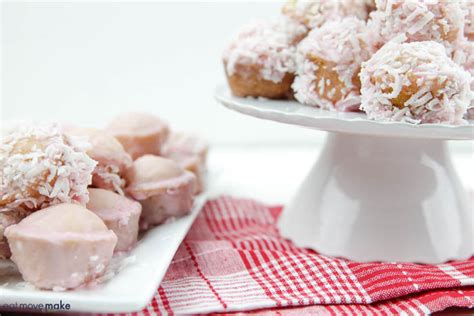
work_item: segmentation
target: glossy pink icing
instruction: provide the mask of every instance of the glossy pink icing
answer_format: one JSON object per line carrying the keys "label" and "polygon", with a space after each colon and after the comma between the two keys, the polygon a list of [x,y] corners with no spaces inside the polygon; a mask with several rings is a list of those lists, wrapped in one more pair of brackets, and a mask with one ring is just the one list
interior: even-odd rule
{"label": "glossy pink icing", "polygon": [[15,262],[24,280],[39,288],[46,289],[73,289],[93,280],[104,273],[113,253],[117,240],[116,235],[108,229],[99,217],[80,205],[64,203],[49,207],[33,213],[24,219],[18,224],[7,227],[5,231],[12,253],[11,259]]}
{"label": "glossy pink icing", "polygon": [[206,164],[208,148],[208,144],[203,140],[198,137],[181,133],[172,133],[163,147],[162,155],[176,162],[180,167],[193,173],[196,177],[197,182],[196,193],[202,192],[204,188],[204,179],[206,171]]}
{"label": "glossy pink icing", "polygon": [[184,170],[171,160],[164,158],[150,155],[146,155],[136,160],[127,174],[127,178],[129,185],[125,191],[142,204],[142,214],[140,222],[141,229],[145,229],[163,222],[169,218],[183,215],[188,213],[191,209],[193,204],[196,181],[195,175],[188,171]]}
{"label": "glossy pink icing", "polygon": [[135,113],[124,113],[115,118],[107,127],[106,130],[116,137],[130,155],[135,159],[146,154],[160,155],[161,147],[168,137],[169,128],[167,123],[155,116],[145,113],[133,112]]}
{"label": "glossy pink icing", "polygon": [[110,191],[101,189],[94,189],[92,187],[89,191],[89,201],[86,207],[100,217],[104,222],[106,226],[116,234],[118,239],[115,249],[116,252],[129,250],[137,243],[139,222],[142,207],[140,203]]}

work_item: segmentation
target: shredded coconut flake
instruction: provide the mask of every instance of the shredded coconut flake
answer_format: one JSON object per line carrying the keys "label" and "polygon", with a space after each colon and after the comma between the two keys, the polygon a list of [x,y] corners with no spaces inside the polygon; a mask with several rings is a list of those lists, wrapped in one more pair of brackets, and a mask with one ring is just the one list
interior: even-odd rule
{"label": "shredded coconut flake", "polygon": [[376,0],[377,11],[372,12],[370,15],[369,24],[374,36],[377,36],[381,46],[395,37],[402,34],[406,35],[408,42],[432,40],[444,45],[449,52],[453,44],[457,41],[462,38],[465,18],[465,12],[460,1],[426,0]]}
{"label": "shredded coconut flake", "polygon": [[[297,64],[297,75],[292,87],[295,92],[295,98],[302,103],[327,109],[345,111],[357,109],[360,102],[359,87],[354,84],[354,78],[360,69],[361,63],[369,58],[374,50],[366,28],[365,22],[353,17],[326,23],[321,28],[312,30],[304,40],[298,45],[296,58]],[[325,62],[327,67],[334,67],[329,70],[336,72],[337,80],[343,83],[338,92],[343,96],[335,103],[332,98],[336,92],[336,88],[329,78],[318,76],[318,71],[321,66],[314,62],[314,58]]]}
{"label": "shredded coconut flake", "polygon": [[27,211],[35,210],[58,203],[76,202],[85,205],[88,200],[87,186],[91,183],[91,175],[96,163],[85,153],[91,145],[80,138],[68,136],[61,133],[61,129],[58,124],[50,123],[39,123],[35,124],[20,124],[4,136],[0,144],[0,168],[1,176],[0,191],[2,195],[0,202],[0,211],[8,211],[12,210]]}
{"label": "shredded coconut flake", "polygon": [[282,9],[283,14],[304,24],[311,29],[320,27],[328,21],[341,18],[341,17],[354,16],[363,20],[367,19],[369,6],[366,0],[333,0],[329,1],[313,0],[289,0]]}
{"label": "shredded coconut flake", "polygon": [[95,169],[93,173],[93,184],[100,188],[109,189],[113,190],[123,196],[124,192],[123,190],[126,184],[125,180],[121,177],[120,172],[120,168],[116,165],[98,165]]}
{"label": "shredded coconut flake", "polygon": [[260,70],[260,74],[263,79],[277,83],[281,82],[287,73],[293,73],[295,69],[294,53],[295,49],[291,44],[291,40],[287,34],[280,29],[277,25],[261,21],[257,21],[243,27],[232,42],[229,47],[225,50],[223,58],[226,65],[227,74],[231,76],[238,72],[242,66],[257,66]]}
{"label": "shredded coconut flake", "polygon": [[421,42],[404,43],[390,42],[384,46],[366,62],[362,66],[360,75],[361,83],[362,102],[361,109],[365,111],[370,119],[381,120],[405,121],[411,123],[433,123],[464,124],[463,116],[473,97],[470,86],[471,76],[448,57],[446,49],[438,43],[431,41]]}

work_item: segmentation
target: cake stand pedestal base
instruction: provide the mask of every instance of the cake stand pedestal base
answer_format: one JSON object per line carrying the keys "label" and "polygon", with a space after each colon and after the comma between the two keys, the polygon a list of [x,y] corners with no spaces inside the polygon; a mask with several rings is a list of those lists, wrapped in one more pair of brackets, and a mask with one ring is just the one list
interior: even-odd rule
{"label": "cake stand pedestal base", "polygon": [[429,263],[440,263],[448,260],[469,258],[473,253],[473,214],[472,205],[455,172],[448,154],[445,141],[433,139],[411,139],[330,133],[322,153],[290,204],[284,210],[278,224],[281,234],[299,246],[313,249],[323,254],[347,258],[358,261],[395,261]]}

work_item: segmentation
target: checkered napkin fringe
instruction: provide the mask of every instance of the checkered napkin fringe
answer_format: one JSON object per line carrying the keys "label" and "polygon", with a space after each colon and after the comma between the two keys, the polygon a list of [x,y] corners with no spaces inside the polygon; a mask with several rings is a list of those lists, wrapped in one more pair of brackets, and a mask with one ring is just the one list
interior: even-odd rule
{"label": "checkered napkin fringe", "polygon": [[[414,315],[425,314],[451,307],[474,307],[474,271],[474,257],[469,260],[436,265],[422,265],[407,263],[360,263],[324,256],[309,250],[299,248],[280,236],[275,226],[282,207],[269,207],[254,201],[223,196],[207,202],[192,228],[177,252],[163,281],[149,306],[134,315],[181,314],[219,312],[224,313],[266,309],[257,313],[271,313],[278,309],[280,313],[290,314],[379,315]],[[299,307],[286,309],[282,307]]]}

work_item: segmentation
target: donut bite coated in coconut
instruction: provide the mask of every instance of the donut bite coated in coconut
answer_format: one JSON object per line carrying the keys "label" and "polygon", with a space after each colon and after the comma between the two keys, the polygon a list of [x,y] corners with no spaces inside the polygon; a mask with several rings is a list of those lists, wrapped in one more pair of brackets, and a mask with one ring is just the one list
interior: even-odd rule
{"label": "donut bite coated in coconut", "polygon": [[465,19],[464,34],[467,39],[471,41],[474,41],[474,1],[470,0],[462,0],[463,2],[463,6],[466,16],[465,14]]}
{"label": "donut bite coated in coconut", "polygon": [[360,85],[359,74],[361,63],[369,58],[374,50],[371,40],[368,35],[365,22],[352,16],[341,20],[326,23],[321,28],[313,29],[303,41],[297,46],[297,75],[292,87],[295,93],[295,97],[300,103],[336,111],[347,111],[358,110],[360,103]]}
{"label": "donut bite coated in coconut", "polygon": [[435,41],[444,45],[449,52],[453,44],[463,37],[465,18],[465,13],[462,7],[461,1],[441,0],[376,0],[376,4],[377,10],[372,13],[369,23],[370,28],[378,35],[379,47],[396,37],[400,35],[406,35],[406,42],[425,41]]}
{"label": "donut bite coated in coconut", "polygon": [[86,154],[91,145],[82,139],[63,134],[58,124],[22,124],[14,128],[2,138],[0,145],[0,174],[1,178],[0,187],[0,211],[9,211],[16,210],[22,212],[34,211],[54,204],[75,202],[84,205],[88,199],[87,187],[91,184],[92,173],[97,163]]}
{"label": "donut bite coated in coconut", "polygon": [[106,131],[115,137],[121,143],[127,153],[128,152],[131,156],[133,160],[147,154],[160,155],[161,151],[161,147],[168,137],[169,131],[169,127],[167,123],[157,117],[150,114],[137,112],[133,113],[124,113],[115,118],[106,128]]}
{"label": "donut bite coated in coconut", "polygon": [[353,16],[363,20],[367,19],[369,11],[373,10],[373,3],[369,0],[332,0],[328,1],[318,0],[305,1],[297,0],[288,0],[282,9],[282,14],[305,25],[309,29],[319,28],[326,22],[345,17]]}
{"label": "donut bite coated in coconut", "polygon": [[230,44],[224,51],[223,58],[226,76],[233,95],[240,97],[263,97],[273,99],[283,99],[291,96],[291,85],[293,81],[295,68],[294,53],[295,49],[292,43],[293,40],[287,34],[274,24],[261,21],[257,21],[244,26]]}
{"label": "donut bite coated in coconut", "polygon": [[[471,92],[474,93],[474,42],[467,39],[458,42],[455,46],[454,52],[452,57],[455,62],[463,67],[466,71],[470,73],[471,77],[471,82],[470,86],[471,88]],[[474,119],[474,98],[472,98],[470,104],[466,117],[469,119]]]}
{"label": "donut bite coated in coconut", "polygon": [[124,173],[132,164],[132,158],[124,149],[120,142],[115,137],[104,131],[97,129],[71,128],[66,130],[66,133],[72,135],[85,137],[91,145],[90,149],[87,150],[87,154],[98,163],[93,172],[92,181],[92,186],[114,191],[123,195],[123,190],[125,186],[125,181],[123,177]]}
{"label": "donut bite coated in coconut", "polygon": [[131,249],[137,242],[139,227],[139,220],[141,212],[141,205],[137,202],[108,190],[91,188],[89,191],[89,201],[87,204],[87,209],[93,212],[102,219],[106,226],[116,234],[117,238],[117,243],[115,249],[116,252],[126,251]]}
{"label": "donut bite coated in coconut", "polygon": [[133,198],[141,203],[142,207],[142,213],[140,221],[140,228],[145,229],[163,223],[167,218],[181,216],[189,213],[193,205],[194,195],[196,183],[196,178],[194,174],[181,168],[172,160],[161,157],[150,155],[146,155],[135,160],[132,166],[127,173],[128,186],[126,192]]}
{"label": "donut bite coated in coconut", "polygon": [[472,92],[470,88],[471,76],[448,56],[446,50],[441,44],[431,41],[422,42],[400,43],[392,41],[384,46],[367,61],[363,64],[361,72],[362,94],[362,102],[361,107],[367,114],[370,119],[389,121],[404,121],[412,123],[430,123],[465,124],[463,118],[472,99]]}
{"label": "donut bite coated in coconut", "polygon": [[92,212],[81,206],[76,204],[63,203],[45,208],[33,213],[24,219],[18,224],[7,227],[5,232],[12,254],[11,259],[17,266],[24,280],[39,288],[58,290],[73,289],[92,281],[103,274],[111,259],[117,240],[116,235],[106,227],[102,220]]}

